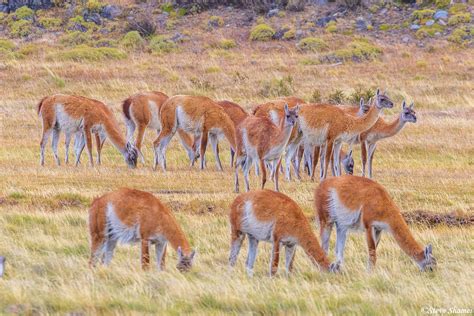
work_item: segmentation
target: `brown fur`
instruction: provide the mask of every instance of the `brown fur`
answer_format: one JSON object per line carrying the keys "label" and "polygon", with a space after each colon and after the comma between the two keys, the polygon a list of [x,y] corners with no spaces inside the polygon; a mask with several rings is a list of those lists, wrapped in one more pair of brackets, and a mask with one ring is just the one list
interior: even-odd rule
{"label": "brown fur", "polygon": [[[107,238],[107,211],[108,205],[112,205],[116,216],[122,224],[129,228],[135,227],[137,224],[139,228],[138,233],[142,248],[141,257],[142,269],[148,269],[150,260],[149,251],[149,242],[153,242],[153,238],[158,235],[162,235],[171,245],[176,250],[181,249],[185,256],[190,256],[192,251],[185,235],[170,209],[157,198],[149,193],[137,190],[126,188],[121,188],[94,199],[89,211],[89,226],[91,241],[91,256],[90,263],[92,267],[98,258],[98,254],[100,250]],[[159,264],[164,268],[165,255]]]}
{"label": "brown fur", "polygon": [[[330,263],[320,246],[308,220],[298,205],[290,198],[284,194],[268,190],[259,190],[241,194],[232,202],[230,213],[231,235],[231,245],[240,239],[240,242],[243,241],[242,236],[245,232],[241,229],[244,216],[245,208],[245,203],[249,200],[252,204],[252,215],[260,222],[273,222],[273,229],[271,234],[273,246],[273,259],[271,265],[271,276],[277,272],[279,257],[279,251],[280,243],[284,240],[290,238],[303,248],[307,255],[311,258],[313,263],[318,264],[323,270],[327,271],[330,267]],[[289,265],[291,271],[292,262]]]}
{"label": "brown fur", "polygon": [[360,210],[361,214],[360,218],[363,226],[367,233],[367,240],[369,251],[369,259],[371,264],[375,266],[376,258],[376,243],[372,231],[374,223],[384,223],[388,225],[390,231],[404,252],[418,262],[424,259],[424,252],[422,247],[413,237],[399,209],[383,186],[372,180],[362,177],[346,175],[346,176],[329,178],[323,181],[315,191],[314,195],[316,215],[319,220],[321,232],[321,238],[323,239],[324,230],[329,229],[333,223],[330,216],[330,211],[329,207],[331,199],[330,195],[332,190],[336,191],[340,202],[346,209],[354,211]]}

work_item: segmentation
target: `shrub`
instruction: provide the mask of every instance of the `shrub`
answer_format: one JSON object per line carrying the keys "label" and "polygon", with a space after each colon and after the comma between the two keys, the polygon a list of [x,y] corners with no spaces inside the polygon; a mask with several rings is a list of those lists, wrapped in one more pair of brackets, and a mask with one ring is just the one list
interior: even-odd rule
{"label": "shrub", "polygon": [[220,27],[224,25],[224,21],[222,17],[218,16],[211,16],[208,21],[208,26],[211,27]]}
{"label": "shrub", "polygon": [[219,42],[218,47],[224,49],[228,49],[235,48],[237,46],[236,42],[232,39],[223,39]]}
{"label": "shrub", "polygon": [[453,15],[460,13],[465,13],[467,10],[467,5],[464,3],[454,3],[449,9],[449,13]]}
{"label": "shrub", "polygon": [[11,41],[7,39],[0,39],[0,49],[6,50],[9,51],[13,51],[15,48],[16,47],[14,43]]}
{"label": "shrub", "polygon": [[463,23],[469,23],[471,20],[471,14],[468,12],[464,12],[466,13],[459,13],[452,16],[448,19],[448,25],[452,26],[457,25]]}
{"label": "shrub", "polygon": [[[156,32],[156,25],[153,21],[153,17],[146,15],[140,15],[133,20],[128,22],[128,25],[127,30],[130,31],[135,31],[139,32],[142,37],[149,37],[153,36]],[[170,20],[168,18],[167,24]]]}
{"label": "shrub", "polygon": [[382,49],[379,47],[372,44],[368,41],[364,39],[357,39],[349,43],[348,47],[341,49],[337,50],[332,54],[326,56],[327,59],[332,60],[341,61],[346,61],[351,60],[356,61],[371,60],[376,58],[382,54]]}
{"label": "shrub", "polygon": [[99,61],[106,60],[110,59],[115,60],[125,59],[128,55],[124,52],[115,48],[104,47],[96,48],[91,47],[87,46],[79,46],[74,48],[56,53],[49,56],[48,55],[48,59],[53,60],[61,60],[84,61]]}
{"label": "shrub", "polygon": [[291,29],[287,31],[283,34],[283,39],[286,40],[290,40],[295,38],[296,37],[296,33],[294,29]]}
{"label": "shrub", "polygon": [[422,10],[417,10],[413,11],[412,16],[412,20],[419,20],[423,21],[424,20],[429,19],[434,15],[435,11],[430,9],[426,9]]}
{"label": "shrub", "polygon": [[169,3],[164,3],[161,7],[162,11],[165,12],[170,13],[174,10],[173,5],[171,2],[167,2]]}
{"label": "shrub", "polygon": [[448,7],[451,1],[452,0],[436,0],[435,3],[436,7],[439,9],[444,9]]}
{"label": "shrub", "polygon": [[100,39],[94,42],[93,41],[93,46],[96,47],[117,47],[117,41],[112,39]]}
{"label": "shrub", "polygon": [[262,87],[260,90],[260,95],[264,97],[269,97],[288,96],[294,92],[293,82],[293,78],[291,76],[287,76],[280,79],[275,78],[269,81],[264,82]]}
{"label": "shrub", "polygon": [[18,53],[25,56],[29,56],[38,54],[40,52],[42,48],[38,45],[30,43],[29,44],[23,45],[23,46],[19,48]]}
{"label": "shrub", "polygon": [[78,15],[74,17],[70,19],[69,18],[68,24],[67,26],[68,30],[76,31],[80,31],[82,32],[91,30],[93,31],[98,29],[97,25],[93,22],[86,22],[83,17],[84,16]]}
{"label": "shrub", "polygon": [[89,44],[91,40],[91,37],[89,33],[85,32],[76,31],[72,31],[63,35],[60,39],[61,43],[67,46],[75,46],[85,44]]}
{"label": "shrub", "polygon": [[316,103],[320,103],[322,100],[322,98],[321,93],[319,89],[314,89],[310,99],[310,102]]}
{"label": "shrub", "polygon": [[104,6],[105,5],[96,0],[88,0],[86,4],[86,8],[91,12],[93,12],[100,13],[102,9]]}
{"label": "shrub", "polygon": [[270,41],[275,33],[274,29],[269,26],[265,24],[258,24],[252,28],[250,35],[250,40],[255,41]]}
{"label": "shrub", "polygon": [[131,31],[127,33],[126,33],[120,42],[120,44],[124,47],[128,49],[137,50],[143,49],[145,42],[138,31]]}
{"label": "shrub", "polygon": [[206,74],[207,73],[218,73],[222,71],[222,69],[218,66],[212,66],[205,69]]}
{"label": "shrub", "polygon": [[337,25],[335,21],[332,20],[326,24],[326,26],[325,30],[330,33],[338,32],[337,31]]}
{"label": "shrub", "polygon": [[392,28],[390,24],[382,24],[379,26],[379,30],[382,31],[387,31],[391,29]]}
{"label": "shrub", "polygon": [[420,39],[428,37],[434,37],[436,33],[440,32],[440,34],[444,30],[443,26],[442,26],[438,24],[434,24],[430,26],[423,26],[419,29],[417,31],[415,34],[416,37]]}
{"label": "shrub", "polygon": [[158,35],[160,36],[154,36],[150,41],[150,47],[153,52],[158,54],[171,52],[177,49],[177,44],[170,40],[170,39],[163,35]]}
{"label": "shrub", "polygon": [[341,104],[345,102],[346,98],[342,90],[336,89],[334,92],[329,95],[328,101],[333,104]]}
{"label": "shrub", "polygon": [[62,22],[63,21],[59,18],[55,18],[41,17],[40,19],[39,17],[38,23],[43,27],[48,30],[51,30],[56,31],[60,29]]}
{"label": "shrub", "polygon": [[348,99],[351,104],[356,104],[358,105],[362,97],[366,103],[369,99],[375,95],[375,93],[373,89],[365,89],[365,90],[361,87],[357,87],[353,93],[351,93]]}
{"label": "shrub", "polygon": [[319,52],[327,49],[329,47],[328,46],[325,41],[319,38],[312,37],[308,37],[299,41],[297,45],[297,47],[301,50],[306,51]]}
{"label": "shrub", "polygon": [[464,44],[467,40],[468,42],[470,38],[474,33],[470,28],[466,27],[461,27],[456,29],[455,29],[448,38],[448,40],[454,43],[459,44]]}
{"label": "shrub", "polygon": [[15,11],[15,15],[17,19],[32,19],[34,15],[34,11],[26,6],[22,6]]}
{"label": "shrub", "polygon": [[10,32],[13,37],[25,37],[32,33],[33,31],[33,26],[32,21],[26,20],[18,20],[10,24]]}

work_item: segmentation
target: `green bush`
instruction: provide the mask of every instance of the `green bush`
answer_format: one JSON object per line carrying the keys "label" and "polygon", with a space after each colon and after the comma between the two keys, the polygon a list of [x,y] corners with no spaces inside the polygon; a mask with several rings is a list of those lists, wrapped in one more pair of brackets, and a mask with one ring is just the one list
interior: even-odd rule
{"label": "green bush", "polygon": [[467,12],[468,7],[467,6],[465,3],[454,3],[449,9],[449,13],[453,15],[460,13],[464,13]]}
{"label": "green bush", "polygon": [[474,36],[474,30],[469,28],[470,27],[459,27],[454,30],[448,38],[448,40],[454,43],[459,44],[464,44],[469,41],[469,40],[473,34]]}
{"label": "green bush", "polygon": [[86,4],[86,8],[91,12],[93,12],[100,13],[100,12],[105,5],[96,0],[88,0]]}
{"label": "green bush", "polygon": [[459,13],[452,16],[448,19],[448,25],[452,26],[457,25],[463,23],[469,23],[471,20],[471,14],[468,12],[464,12],[466,13]]}
{"label": "green bush", "polygon": [[120,44],[124,47],[128,49],[136,50],[140,50],[144,48],[145,42],[138,31],[131,31],[127,33],[126,33],[120,42]]}
{"label": "green bush", "polygon": [[251,29],[250,36],[250,40],[255,41],[270,41],[275,33],[274,29],[269,26],[265,24],[259,24],[255,26]]}
{"label": "green bush", "polygon": [[415,34],[416,37],[420,39],[430,37],[434,37],[436,33],[440,33],[443,32],[444,28],[444,27],[438,24],[434,24],[430,26],[422,26],[420,29],[419,28]]}
{"label": "green bush", "polygon": [[382,24],[379,26],[379,30],[382,31],[387,31],[393,28],[392,27],[390,24]]}
{"label": "green bush", "polygon": [[436,7],[439,9],[444,9],[448,7],[451,1],[452,0],[436,0],[435,3]]}
{"label": "green bush", "polygon": [[55,18],[41,17],[40,19],[39,17],[38,23],[43,27],[48,30],[56,31],[61,29],[62,20],[59,18]]}
{"label": "green bush", "polygon": [[350,94],[348,99],[351,104],[357,105],[359,104],[361,99],[364,99],[366,102],[375,95],[374,89],[363,89],[362,87],[358,87],[356,88],[355,88],[354,92]]}
{"label": "green bush", "polygon": [[318,52],[326,50],[328,47],[327,43],[323,40],[319,38],[312,37],[308,37],[303,39],[298,42],[297,47],[301,50],[305,51]]}
{"label": "green bush", "polygon": [[118,60],[127,58],[127,54],[119,49],[106,47],[95,48],[93,47],[83,45],[67,50],[55,53],[48,56],[48,59],[53,60],[61,60],[84,61],[93,61],[114,60]]}
{"label": "green bush", "polygon": [[330,103],[335,104],[342,104],[345,102],[346,98],[346,97],[343,91],[338,89],[337,88],[334,92],[329,95],[328,100]]}
{"label": "green bush", "polygon": [[34,11],[26,6],[22,6],[15,11],[15,15],[17,19],[32,19],[34,15]]}
{"label": "green bush", "polygon": [[75,46],[84,44],[88,44],[90,43],[92,39],[89,33],[87,32],[73,31],[63,35],[60,39],[60,43],[61,43],[67,46]]}
{"label": "green bush", "polygon": [[319,89],[314,89],[310,99],[310,102],[315,103],[320,103],[322,101],[322,97],[321,93]]}
{"label": "green bush", "polygon": [[25,56],[29,56],[38,54],[41,50],[41,46],[36,44],[29,43],[24,45],[19,48],[18,53]]}
{"label": "green bush", "polygon": [[93,31],[98,29],[98,26],[93,22],[86,22],[82,16],[78,15],[70,19],[69,20],[68,25],[68,29],[70,30],[74,30],[75,27],[78,26],[78,25],[83,27],[89,31],[90,30],[92,30]]}
{"label": "green bush", "polygon": [[421,21],[429,19],[434,15],[435,11],[430,9],[425,9],[423,10],[417,10],[413,11],[412,16],[412,20],[421,20]]}
{"label": "green bush", "polygon": [[167,37],[163,35],[158,35],[160,36],[154,36],[150,41],[150,47],[152,51],[153,52],[158,54],[171,52],[177,49],[177,45]]}
{"label": "green bush", "polygon": [[264,97],[269,97],[288,96],[294,92],[293,79],[291,76],[287,76],[280,79],[275,78],[271,80],[264,82],[260,91],[260,95]]}
{"label": "green bush", "polygon": [[9,51],[13,51],[15,49],[16,45],[11,41],[7,39],[0,39],[0,49],[6,50]]}
{"label": "green bush", "polygon": [[356,39],[349,43],[347,47],[342,49],[337,50],[333,53],[326,55],[325,58],[331,61],[335,60],[338,61],[347,61],[351,60],[355,61],[372,60],[380,56],[383,52],[381,48],[371,43],[368,40],[360,38],[362,39]]}
{"label": "green bush", "polygon": [[223,39],[219,42],[218,46],[219,48],[226,49],[231,49],[236,47],[237,45],[235,41],[236,40],[230,39]]}
{"label": "green bush", "polygon": [[25,37],[29,35],[33,32],[33,25],[32,21],[26,20],[18,20],[10,24],[10,34],[14,37]]}
{"label": "green bush", "polygon": [[164,3],[161,7],[162,11],[165,12],[170,13],[174,10],[173,5],[171,2],[167,2],[169,3]]}
{"label": "green bush", "polygon": [[326,26],[325,30],[330,33],[334,33],[337,32],[337,25],[335,21],[331,21],[327,23]]}
{"label": "green bush", "polygon": [[287,31],[283,34],[283,39],[286,40],[290,40],[295,38],[296,37],[296,33],[294,29],[291,29]]}
{"label": "green bush", "polygon": [[211,16],[208,21],[208,26],[213,27],[220,27],[224,25],[224,19],[222,17],[218,16]]}

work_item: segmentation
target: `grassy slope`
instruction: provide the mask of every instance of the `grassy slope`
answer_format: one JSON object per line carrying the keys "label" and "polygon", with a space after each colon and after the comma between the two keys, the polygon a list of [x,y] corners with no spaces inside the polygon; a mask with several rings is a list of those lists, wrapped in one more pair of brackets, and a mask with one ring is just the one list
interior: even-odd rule
{"label": "grassy slope", "polygon": [[[382,313],[419,312],[422,306],[447,307],[468,307],[472,302],[472,268],[474,232],[470,229],[450,229],[442,227],[431,230],[420,227],[413,228],[417,239],[424,244],[432,242],[440,267],[436,273],[422,274],[386,234],[380,246],[378,267],[372,275],[365,272],[366,248],[363,235],[351,235],[346,252],[347,263],[341,276],[323,275],[312,267],[300,249],[297,254],[295,275],[287,279],[282,272],[274,279],[266,277],[270,245],[262,245],[254,279],[249,280],[244,274],[245,249],[235,271],[230,273],[226,266],[229,236],[226,214],[228,206],[235,196],[232,192],[232,175],[228,167],[223,174],[216,172],[211,154],[205,172],[188,168],[183,150],[175,141],[168,152],[170,172],[151,172],[150,164],[152,157],[149,145],[154,135],[148,132],[146,140],[147,165],[130,171],[110,143],[105,146],[103,166],[94,168],[65,166],[55,168],[49,146],[47,150],[47,167],[38,167],[38,146],[41,128],[34,105],[45,94],[60,92],[81,94],[104,100],[118,112],[120,100],[139,90],[154,89],[170,93],[201,93],[217,99],[230,98],[247,107],[263,99],[258,93],[262,83],[276,77],[293,75],[295,94],[309,99],[314,89],[318,89],[326,96],[336,88],[348,91],[357,85],[385,87],[398,103],[404,98],[415,101],[419,118],[417,125],[410,125],[399,135],[380,144],[375,157],[375,177],[386,186],[404,211],[424,209],[436,212],[472,212],[474,207],[474,145],[470,136],[474,134],[474,96],[471,89],[473,62],[471,52],[445,49],[429,53],[414,48],[409,51],[411,58],[403,57],[404,47],[386,47],[383,61],[334,67],[326,65],[310,66],[300,62],[313,56],[301,54],[283,43],[284,49],[267,51],[260,45],[225,51],[210,49],[194,54],[188,49],[165,56],[134,55],[124,62],[84,63],[47,61],[43,58],[4,62],[0,76],[4,89],[0,103],[1,114],[0,163],[0,253],[8,257],[7,275],[0,283],[0,310],[38,310],[44,312],[94,311],[151,312],[234,312],[255,311],[263,313],[333,312]],[[174,270],[175,252],[169,251],[168,272],[140,272],[137,247],[119,247],[111,267],[89,271],[88,266],[87,205],[93,197],[120,186],[128,186],[154,192],[172,205],[180,221],[199,253],[195,269],[185,276]],[[315,185],[306,179],[302,182],[282,182],[282,190],[301,204],[308,216],[312,215],[312,192]],[[44,66],[66,81],[65,87],[59,89]],[[222,149],[223,161],[228,166],[228,150]],[[217,66],[221,71],[209,73],[206,69]],[[257,187],[257,179],[253,177],[252,187]],[[360,166],[357,151],[356,166]]]}

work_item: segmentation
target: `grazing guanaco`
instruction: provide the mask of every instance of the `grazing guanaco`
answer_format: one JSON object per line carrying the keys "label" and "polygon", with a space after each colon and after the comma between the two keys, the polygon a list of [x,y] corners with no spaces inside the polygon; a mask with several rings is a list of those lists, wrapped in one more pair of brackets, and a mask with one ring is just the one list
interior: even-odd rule
{"label": "grazing guanaco", "polygon": [[284,117],[281,121],[279,128],[267,117],[250,116],[240,123],[237,129],[237,142],[235,174],[235,192],[239,192],[238,168],[242,164],[246,191],[249,191],[249,171],[253,161],[259,161],[262,174],[261,188],[263,189],[266,182],[266,173],[265,162],[273,163],[273,170],[275,170],[275,190],[279,191],[278,180],[278,168],[281,161],[281,155],[286,147],[292,132],[294,126],[298,118],[299,105],[290,110],[287,104],[284,107]]}
{"label": "grazing guanaco", "polygon": [[372,179],[372,166],[373,158],[376,148],[377,142],[382,139],[394,136],[401,131],[407,122],[416,123],[417,120],[416,113],[413,109],[414,103],[409,106],[403,101],[402,106],[402,110],[399,116],[391,122],[386,122],[383,118],[379,118],[375,124],[368,130],[359,135],[359,140],[361,144],[362,168],[362,175],[365,176],[366,163],[368,167],[368,177]]}
{"label": "grazing guanaco", "polygon": [[[231,119],[233,122],[235,127],[237,127],[243,120],[249,116],[249,115],[241,106],[236,103],[230,101],[224,100],[220,101],[216,103],[221,106]],[[230,148],[231,159],[230,166],[233,167],[234,165],[234,159],[235,153],[234,149]]]}
{"label": "grazing guanaco", "polygon": [[195,254],[190,245],[184,233],[169,208],[151,194],[146,192],[127,188],[121,188],[115,191],[108,193],[94,200],[89,211],[89,224],[91,243],[91,251],[90,266],[93,267],[100,258],[105,265],[110,265],[117,242],[126,243],[141,243],[141,264],[143,269],[148,269],[150,260],[149,250],[150,244],[155,245],[157,270],[163,270],[165,266],[165,256],[168,241],[177,252],[178,256],[177,269],[183,272],[187,271],[191,268]]}
{"label": "grazing guanaco", "polygon": [[162,170],[166,170],[166,149],[171,139],[179,128],[188,133],[194,134],[195,139],[200,139],[200,168],[204,170],[205,162],[205,154],[208,138],[209,137],[212,145],[218,169],[223,170],[217,150],[218,137],[225,136],[231,147],[235,149],[235,129],[234,124],[223,108],[209,98],[202,96],[177,95],[170,98],[162,105],[160,115],[162,130],[154,143],[155,153],[154,170],[161,159]]}
{"label": "grazing guanaco", "polygon": [[[287,103],[290,109],[291,109],[300,104],[305,104],[306,102],[302,99],[295,97],[287,97],[271,101],[255,106],[252,111],[255,116],[268,117],[273,121],[275,125],[279,126],[284,114],[284,107]],[[300,147],[301,135],[299,131],[298,125],[296,125],[292,132],[286,149],[285,158],[285,175],[287,180],[291,180],[291,164],[293,164],[294,171],[297,178],[300,179],[299,165],[301,164],[297,160],[298,156],[297,155],[298,148]],[[277,170],[272,170],[273,176]]]}
{"label": "grazing guanaco", "polygon": [[[127,139],[131,141],[136,129],[138,130],[135,144],[141,157],[142,163],[144,163],[144,156],[141,150],[146,128],[154,130],[159,134],[161,129],[160,112],[162,105],[169,97],[164,93],[156,91],[151,91],[134,94],[122,102],[122,110],[127,128]],[[178,135],[182,144],[186,151],[192,166],[197,158],[193,147],[194,141],[193,137],[182,130],[178,129]]]}
{"label": "grazing guanaco", "polygon": [[338,263],[343,263],[343,256],[347,232],[349,229],[362,230],[366,232],[367,243],[369,252],[368,269],[374,268],[376,261],[376,249],[380,240],[382,231],[387,231],[391,233],[403,251],[415,261],[421,270],[432,270],[437,263],[432,254],[431,244],[424,248],[415,240],[397,206],[383,186],[372,180],[362,177],[354,176],[331,177],[322,182],[316,190],[314,195],[316,215],[319,220],[322,247],[327,255],[331,230],[335,223],[337,231],[336,254]]}
{"label": "grazing guanaco", "polygon": [[272,243],[272,252],[270,266],[270,276],[275,275],[278,269],[280,250],[280,246],[285,246],[286,268],[287,274],[292,271],[294,257],[297,245],[301,246],[314,264],[319,266],[324,271],[336,272],[340,269],[338,264],[331,264],[321,248],[308,220],[299,206],[290,198],[284,194],[268,190],[258,190],[238,195],[232,203],[230,213],[231,235],[231,247],[229,261],[231,267],[235,266],[238,255],[246,234],[249,240],[249,251],[246,266],[248,275],[252,276],[259,241],[264,241]]}
{"label": "grazing guanaco", "polygon": [[[322,146],[322,157],[325,158],[321,162],[321,179],[326,178],[328,167],[334,146],[335,167],[336,175],[340,175],[339,168],[339,159],[342,142],[353,139],[355,136],[368,129],[375,123],[382,109],[393,107],[393,102],[386,96],[377,90],[374,103],[366,114],[358,117],[346,113],[341,109],[331,105],[322,104],[314,105],[308,104],[301,107],[299,119],[299,125],[302,132],[303,142],[307,156],[306,160],[311,162],[309,165],[313,166],[310,154],[315,146]],[[313,168],[311,168],[311,176],[313,176]]]}
{"label": "grazing guanaco", "polygon": [[134,145],[126,141],[121,132],[117,121],[111,110],[107,106],[101,102],[96,100],[70,95],[56,94],[42,99],[37,106],[38,114],[42,119],[43,129],[43,133],[40,145],[40,164],[44,166],[44,149],[50,135],[53,134],[52,147],[56,162],[59,166],[60,163],[57,148],[61,129],[67,134],[74,134],[78,132],[83,132],[87,147],[90,164],[93,165],[92,150],[92,133],[107,135],[115,146],[122,154],[126,162],[129,167],[135,167],[138,153]]}

